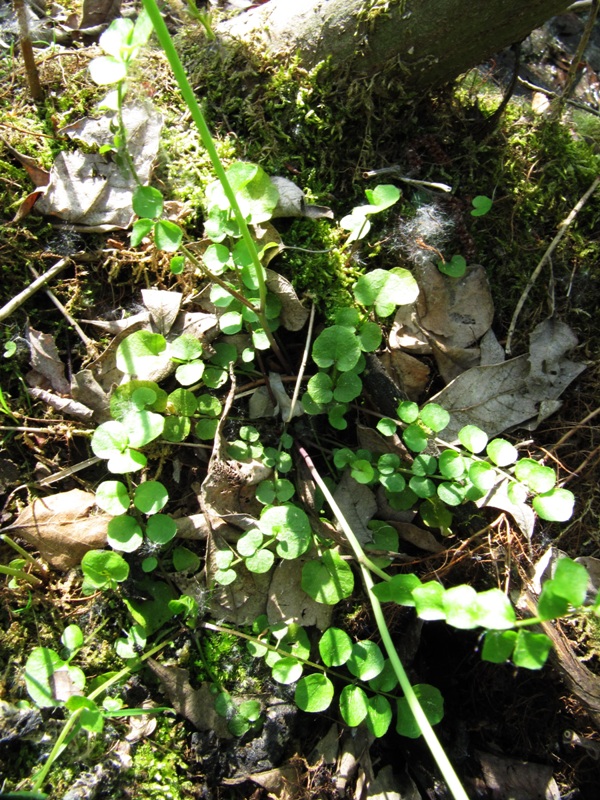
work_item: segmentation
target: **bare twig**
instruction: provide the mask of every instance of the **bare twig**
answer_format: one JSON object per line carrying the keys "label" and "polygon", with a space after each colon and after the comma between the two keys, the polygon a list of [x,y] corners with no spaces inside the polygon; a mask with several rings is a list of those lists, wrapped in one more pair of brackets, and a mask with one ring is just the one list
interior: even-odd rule
{"label": "bare twig", "polygon": [[65,258],[59,261],[45,273],[35,280],[25,289],[13,298],[0,309],[0,321],[4,320],[32,296],[38,291],[38,289],[54,277],[70,263],[69,259]]}
{"label": "bare twig", "polygon": [[600,176],[597,176],[591,185],[574,207],[566,218],[560,223],[558,232],[532,274],[518,302],[510,323],[505,350],[507,355],[510,355],[512,338],[516,329],[518,318],[530,291],[541,272],[544,266],[548,261],[564,235],[575,219],[577,215],[584,205],[600,184]]}
{"label": "bare twig", "polygon": [[556,120],[560,119],[564,110],[565,103],[570,96],[574,85],[578,69],[583,59],[584,53],[587,47],[600,7],[600,0],[593,0],[587,20],[579,43],[568,70],[563,90],[561,95],[555,102],[552,112],[552,118]]}
{"label": "bare twig", "polygon": [[[67,310],[50,289],[45,289],[45,293],[63,315],[69,324],[77,333],[86,347],[90,355],[94,357],[98,356],[97,346],[95,341],[86,335],[77,322],[72,317]],[[40,277],[36,270],[29,264],[30,270],[36,279]]]}
{"label": "bare twig", "polygon": [[[532,83],[520,77],[518,79],[518,83],[524,87],[534,92],[540,93],[550,98],[558,98],[558,93]],[[566,99],[567,106],[568,105],[598,117],[600,117],[600,111],[597,110],[585,103],[570,99]]]}
{"label": "bare twig", "polygon": [[308,360],[312,338],[315,314],[315,307],[313,303],[311,310],[308,331],[302,360],[296,381],[288,415],[285,421],[286,424],[290,422],[293,417],[295,407],[297,403],[301,385]]}

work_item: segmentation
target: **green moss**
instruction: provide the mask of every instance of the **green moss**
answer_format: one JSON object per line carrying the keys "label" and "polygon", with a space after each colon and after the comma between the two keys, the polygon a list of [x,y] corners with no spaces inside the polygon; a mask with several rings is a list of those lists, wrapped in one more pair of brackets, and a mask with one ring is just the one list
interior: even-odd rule
{"label": "green moss", "polygon": [[133,766],[119,782],[126,787],[127,795],[138,800],[183,800],[195,796],[192,782],[185,777],[187,767],[182,757],[182,747],[173,747],[177,732],[183,733],[181,724],[174,726],[172,720],[163,717],[158,719],[157,728],[150,739],[145,740],[136,746],[133,756]]}

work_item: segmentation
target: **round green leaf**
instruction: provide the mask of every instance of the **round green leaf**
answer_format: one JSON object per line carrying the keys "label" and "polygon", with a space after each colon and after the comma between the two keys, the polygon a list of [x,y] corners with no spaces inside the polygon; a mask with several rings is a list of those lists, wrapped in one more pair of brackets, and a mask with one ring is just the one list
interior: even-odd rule
{"label": "round green leaf", "polygon": [[157,481],[146,481],[138,486],[135,490],[133,500],[135,507],[144,514],[154,514],[161,510],[166,504],[169,496],[166,487],[161,483]]}
{"label": "round green leaf", "polygon": [[170,516],[162,514],[156,514],[148,520],[146,527],[146,536],[153,543],[162,545],[166,544],[174,538],[177,532],[177,526],[175,520]]}
{"label": "round green leaf", "polygon": [[291,505],[269,506],[262,512],[258,525],[260,529],[267,538],[275,537],[277,541],[277,552],[283,559],[294,559],[306,552],[311,543],[311,529],[308,517],[302,509]]}
{"label": "round green leaf", "polygon": [[120,82],[126,78],[127,72],[127,67],[124,62],[111,56],[100,56],[89,62],[88,66],[92,80],[99,85],[108,85]]}
{"label": "round green leaf", "polygon": [[331,378],[326,372],[318,372],[309,379],[307,386],[307,391],[311,398],[315,403],[327,405],[333,398],[333,383]]}
{"label": "round green leaf", "polygon": [[91,442],[91,448],[94,454],[100,458],[108,459],[126,450],[129,440],[126,428],[119,422],[115,420],[110,420],[99,425],[94,432]]}
{"label": "round green leaf", "polygon": [[301,710],[314,713],[320,712],[326,710],[330,705],[334,695],[334,688],[332,683],[326,676],[319,673],[315,673],[304,677],[299,680],[294,695],[295,703]]}
{"label": "round green leaf", "polygon": [[193,362],[179,365],[176,370],[175,373],[176,380],[183,386],[190,386],[200,381],[204,375],[205,365],[203,361],[198,360]]}
{"label": "round green leaf", "polygon": [[246,558],[244,562],[249,571],[256,574],[263,574],[269,571],[273,565],[274,561],[274,555],[269,549],[261,549],[249,557]]}
{"label": "round green leaf", "polygon": [[486,433],[475,425],[466,425],[458,433],[458,439],[464,447],[472,453],[479,453],[485,448],[488,442],[488,437]]}
{"label": "round green leaf", "polygon": [[[187,362],[195,360],[201,357],[203,350],[202,343],[194,336],[187,334],[183,334],[169,344],[169,353],[171,358],[182,361]],[[169,396],[169,400],[173,402],[172,400],[173,394],[177,396],[177,392],[182,390],[177,390]],[[182,410],[178,410],[178,413],[188,413]]]}
{"label": "round green leaf", "polygon": [[351,569],[348,565],[335,550],[325,550],[320,560],[313,560],[303,564],[301,585],[303,590],[311,597],[318,602],[329,605],[335,605],[343,599],[351,595],[354,587],[354,577]]}
{"label": "round green leaf", "polygon": [[395,421],[389,418],[383,418],[378,421],[377,425],[377,429],[382,435],[387,436],[392,436],[396,433],[397,425]]}
{"label": "round green leaf", "polygon": [[419,453],[427,447],[428,443],[428,437],[421,427],[418,423],[412,423],[403,432],[402,437],[404,442],[408,448],[414,452]]}
{"label": "round green leaf", "polygon": [[324,664],[329,667],[336,667],[345,664],[352,652],[352,641],[346,632],[336,627],[331,627],[324,632],[319,642],[319,651]]}
{"label": "round green leaf", "polygon": [[324,369],[334,366],[341,372],[346,372],[353,369],[358,363],[361,353],[360,344],[356,335],[348,328],[339,325],[335,325],[325,329],[313,343],[312,356],[317,366]]}
{"label": "round green leaf", "polygon": [[99,589],[113,587],[116,583],[124,581],[129,577],[129,565],[118,553],[107,550],[90,550],[84,554],[81,563],[82,570],[89,584]]}
{"label": "round green leaf", "polygon": [[154,227],[155,243],[157,248],[166,252],[176,252],[180,247],[183,237],[183,231],[180,226],[175,223],[168,220],[159,220]]}
{"label": "round green leaf", "polygon": [[368,708],[367,703],[367,697],[364,691],[361,687],[352,684],[345,686],[340,695],[339,700],[340,713],[345,723],[351,727],[356,727],[364,720],[367,715]]}
{"label": "round green leaf", "polygon": [[515,626],[516,616],[514,609],[508,597],[500,589],[494,588],[477,594],[476,604],[478,625],[484,628],[498,630],[509,629]]}
{"label": "round green leaf", "polygon": [[445,450],[440,455],[438,461],[439,469],[443,477],[450,480],[459,478],[464,474],[465,468],[465,464],[463,458],[457,452],[450,450]]}
{"label": "round green leaf", "polygon": [[419,413],[419,408],[416,402],[410,401],[402,401],[397,408],[397,412],[399,417],[404,423],[409,424],[414,422],[418,419]]}
{"label": "round green leaf", "polygon": [[575,498],[572,492],[568,490],[560,488],[555,488],[550,491],[532,498],[532,506],[540,518],[548,521],[559,522],[563,522],[569,520],[573,513]]}
{"label": "round green leaf", "polygon": [[276,662],[272,668],[272,677],[277,682],[286,685],[293,683],[299,680],[302,675],[303,669],[303,665],[295,659],[291,657],[283,657]]}
{"label": "round green leaf", "polygon": [[465,258],[460,255],[453,255],[449,262],[439,261],[437,265],[440,272],[454,278],[460,278],[465,274],[467,265]]}
{"label": "round green leaf", "polygon": [[441,432],[449,424],[450,416],[448,412],[440,405],[434,403],[430,403],[422,408],[419,415],[422,422],[432,430],[437,433]]}
{"label": "round green leaf", "polygon": [[138,523],[133,517],[124,514],[113,518],[108,522],[107,531],[107,539],[108,543],[113,549],[124,552],[133,552],[140,547],[143,541],[143,533]]}
{"label": "round green leaf", "polygon": [[528,458],[524,458],[517,462],[514,469],[515,477],[524,484],[532,491],[538,493],[545,493],[550,491],[554,486],[556,482],[556,475],[554,469],[542,465],[533,459]]}
{"label": "round green leaf", "polygon": [[242,536],[240,538],[237,543],[237,550],[240,555],[245,558],[253,555],[260,547],[264,539],[262,532],[256,528],[250,530]]}
{"label": "round green leaf", "polygon": [[350,673],[361,680],[368,681],[376,677],[383,670],[384,664],[384,658],[380,648],[376,643],[369,640],[365,640],[354,643],[351,654],[346,663],[346,665]]}
{"label": "round green leaf", "polygon": [[483,216],[489,212],[492,206],[492,201],[488,196],[479,195],[474,197],[472,201],[473,208],[471,211],[471,215],[475,217]]}
{"label": "round green leaf", "polygon": [[176,571],[181,572],[196,572],[200,566],[200,559],[197,555],[187,548],[182,546],[175,547],[172,553],[173,566]]}
{"label": "round green leaf", "polygon": [[392,711],[391,706],[387,698],[381,695],[375,695],[367,699],[367,709],[366,724],[369,732],[377,738],[384,736],[390,725],[392,718]]}
{"label": "round green leaf", "polygon": [[382,332],[381,328],[377,323],[368,321],[359,327],[358,334],[361,349],[364,352],[374,352],[380,347],[382,340]]}
{"label": "round green leaf", "polygon": [[377,315],[381,317],[387,317],[391,315],[397,306],[413,303],[419,295],[419,287],[413,275],[407,270],[400,268],[396,268],[388,271],[380,269],[376,269],[360,278],[354,286],[354,294],[358,303],[368,308],[373,307]]}
{"label": "round green leaf", "polygon": [[60,701],[56,700],[50,681],[54,673],[64,668],[66,664],[55,651],[48,648],[37,647],[32,650],[25,664],[25,682],[28,693],[37,706],[41,708],[53,707],[60,705]]}
{"label": "round green leaf", "polygon": [[333,397],[336,401],[348,403],[360,396],[362,389],[362,382],[359,376],[353,371],[348,371],[340,375],[336,383],[335,388],[333,393]]}
{"label": "round green leaf", "polygon": [[518,452],[514,446],[509,442],[503,439],[498,438],[490,441],[486,447],[486,451],[491,461],[498,466],[503,467],[507,466],[515,462],[518,457]]}
{"label": "round green leaf", "polygon": [[398,685],[398,679],[393,666],[390,660],[386,658],[382,671],[374,678],[368,681],[369,686],[373,691],[380,692],[390,692]]}
{"label": "round green leaf", "polygon": [[219,317],[219,326],[222,332],[229,335],[235,334],[241,331],[243,324],[243,320],[240,312],[236,311],[227,311]]}
{"label": "round green leaf", "polygon": [[139,186],[135,191],[132,198],[132,208],[139,218],[157,218],[161,216],[163,209],[163,197],[161,192],[156,188],[149,186]]}
{"label": "round green leaf", "polygon": [[191,429],[191,422],[189,417],[185,416],[169,416],[165,418],[164,423],[162,436],[166,441],[175,443],[184,441],[189,436]]}
{"label": "round green leaf", "polygon": [[129,508],[130,500],[128,489],[121,481],[104,481],[97,487],[95,495],[95,502],[101,509],[114,516],[122,514]]}
{"label": "round green leaf", "polygon": [[162,434],[164,427],[165,419],[162,415],[146,410],[141,410],[127,413],[121,423],[127,432],[130,447],[135,448],[139,448],[143,447],[151,442]]}
{"label": "round green leaf", "polygon": [[445,591],[442,600],[442,606],[446,616],[446,622],[454,627],[461,629],[471,629],[477,627],[479,623],[478,617],[479,611],[477,604],[477,592],[470,585],[459,585],[451,588]]}
{"label": "round green leaf", "polygon": [[122,373],[144,377],[155,371],[164,369],[169,364],[169,356],[167,352],[167,344],[164,336],[145,330],[139,330],[129,335],[117,346],[116,359],[116,366]]}
{"label": "round green leaf", "polygon": [[84,636],[80,627],[74,623],[65,628],[61,636],[61,640],[67,649],[72,653],[80,649],[84,642]]}
{"label": "round green leaf", "polygon": [[494,486],[498,479],[495,469],[487,462],[475,462],[469,467],[468,474],[470,480],[477,489],[486,493]]}

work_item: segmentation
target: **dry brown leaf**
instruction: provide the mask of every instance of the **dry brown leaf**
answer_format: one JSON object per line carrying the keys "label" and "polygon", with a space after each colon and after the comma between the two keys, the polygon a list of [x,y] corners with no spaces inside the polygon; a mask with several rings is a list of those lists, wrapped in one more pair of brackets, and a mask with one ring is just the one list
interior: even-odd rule
{"label": "dry brown leaf", "polygon": [[395,528],[401,539],[412,544],[422,550],[433,553],[439,553],[445,549],[443,545],[438,542],[431,532],[421,528],[409,522],[389,521],[389,524]]}
{"label": "dry brown leaf", "polygon": [[176,712],[182,715],[200,731],[214,730],[219,738],[229,739],[233,738],[227,727],[227,723],[225,719],[217,714],[214,707],[214,697],[210,690],[210,684],[203,682],[198,689],[194,689],[189,682],[189,674],[188,670],[172,666],[166,666],[152,659],[148,659],[147,664],[158,678],[165,693]]}
{"label": "dry brown leaf", "polygon": [[484,780],[493,800],[539,800],[560,800],[561,795],[554,779],[552,766],[532,763],[480,752],[476,754],[482,768]]}
{"label": "dry brown leaf", "polygon": [[462,348],[470,347],[491,327],[494,309],[485,269],[479,265],[470,265],[462,278],[452,278],[441,273],[433,262],[424,262],[415,267],[415,276],[419,285],[420,293],[414,304],[399,307],[390,337],[393,347],[401,347],[421,353],[431,352],[431,345],[440,340],[448,346]]}
{"label": "dry brown leaf", "polygon": [[281,560],[273,572],[270,583],[266,611],[270,625],[282,621],[289,623],[293,622],[305,627],[315,626],[320,630],[324,630],[330,626],[333,613],[333,607],[317,602],[304,592],[301,586],[303,564],[310,559],[305,557],[292,560]]}
{"label": "dry brown leaf", "polygon": [[301,303],[292,285],[286,278],[271,270],[266,271],[267,276],[266,283],[267,288],[280,299],[282,306],[280,317],[282,325],[288,330],[293,331],[298,331],[303,328],[308,318],[310,312]]}
{"label": "dry brown leaf", "polygon": [[[65,368],[59,356],[53,336],[36,330],[28,325],[26,334],[31,348],[31,364],[34,372],[46,379],[53,390],[63,395],[70,395],[70,386],[65,377]],[[27,377],[30,386],[39,386],[39,382],[30,373]]]}
{"label": "dry brown leaf", "polygon": [[417,401],[428,385],[430,377],[430,368],[422,361],[397,348],[388,352],[381,353],[380,359],[383,366],[390,376],[406,394],[410,400]]}
{"label": "dry brown leaf", "polygon": [[73,490],[37,499],[21,512],[15,522],[3,531],[10,531],[21,537],[38,550],[45,561],[53,567],[60,570],[66,570],[76,567],[85,553],[92,549],[100,549],[105,547],[107,542],[107,525],[111,517],[106,514],[92,514],[95,504],[95,494],[74,488]]}

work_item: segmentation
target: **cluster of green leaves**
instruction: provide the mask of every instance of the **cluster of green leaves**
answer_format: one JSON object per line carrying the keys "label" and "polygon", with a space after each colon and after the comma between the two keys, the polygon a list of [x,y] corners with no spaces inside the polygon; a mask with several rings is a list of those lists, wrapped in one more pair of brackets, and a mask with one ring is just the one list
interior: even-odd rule
{"label": "cluster of green leaves", "polygon": [[314,341],[312,349],[312,358],[319,369],[309,380],[302,402],[304,410],[311,415],[327,413],[330,425],[337,430],[343,430],[348,426],[345,417],[349,404],[361,395],[363,387],[360,375],[367,365],[363,353],[376,351],[381,346],[382,334],[381,325],[368,316],[373,315],[379,318],[389,317],[399,305],[409,304],[416,299],[419,289],[413,276],[406,269],[397,268],[389,270],[376,269],[361,277],[354,285],[353,292],[357,307],[339,309],[334,316],[334,324],[325,328]]}
{"label": "cluster of green leaves", "polygon": [[350,468],[352,477],[359,483],[369,485],[381,484],[385,490],[388,501],[395,510],[406,510],[417,506],[422,520],[427,526],[439,528],[443,534],[450,534],[453,516],[451,509],[467,502],[480,500],[503,484],[510,502],[518,506],[530,500],[535,511],[543,519],[550,521],[565,521],[573,514],[574,496],[570,491],[556,486],[557,478],[555,471],[532,458],[520,457],[518,450],[507,440],[500,438],[489,440],[487,434],[477,426],[467,425],[458,432],[459,446],[451,447],[442,443],[437,437],[447,426],[450,418],[447,411],[435,403],[429,403],[420,409],[416,403],[404,400],[397,408],[398,420],[382,418],[376,428],[385,435],[394,436],[400,429],[404,444],[415,455],[409,464],[394,453],[386,453],[377,457],[367,450],[354,451],[346,448],[334,452],[334,463],[338,469]]}
{"label": "cluster of green leaves", "polygon": [[[437,581],[422,582],[416,574],[397,574],[388,581],[376,584],[372,590],[381,602],[394,602],[400,605],[414,607],[418,616],[425,620],[442,620],[454,627],[465,630],[479,628],[485,629],[481,654],[484,660],[496,663],[504,663],[510,659],[515,666],[531,669],[540,669],[545,662],[552,646],[552,640],[544,633],[526,630],[542,621],[559,618],[582,608],[586,600],[589,582],[588,574],[584,566],[564,556],[557,561],[554,576],[544,582],[537,604],[537,615],[518,620],[513,606],[508,597],[499,588],[478,592],[470,585],[460,585],[446,589]],[[587,608],[600,617],[600,592],[593,603]]]}
{"label": "cluster of green leaves", "polygon": [[108,461],[108,468],[111,472],[124,474],[142,469],[148,462],[142,449],[160,437],[169,442],[181,442],[187,438],[193,428],[195,435],[202,439],[214,439],[222,404],[209,393],[196,394],[193,389],[221,387],[227,380],[229,367],[238,357],[234,347],[225,343],[218,343],[206,362],[203,358],[202,344],[195,338],[185,334],[169,342],[160,334],[142,330],[129,335],[117,348],[117,367],[127,375],[142,376],[174,369],[175,378],[181,387],[168,394],[156,382],[136,377],[117,387],[111,395],[110,408],[113,419],[98,426],[93,435],[91,445],[94,454]]}
{"label": "cluster of green leaves", "polygon": [[[271,670],[272,677],[276,682],[286,685],[295,684],[294,699],[299,708],[308,712],[317,713],[329,710],[335,695],[335,686],[332,677],[346,683],[339,694],[338,704],[342,720],[351,727],[356,727],[364,721],[373,736],[380,737],[387,732],[393,717],[392,703],[395,704],[397,714],[396,731],[402,735],[416,739],[421,733],[404,697],[395,696],[399,681],[389,660],[385,658],[378,644],[370,640],[353,641],[347,633],[340,628],[332,627],[324,631],[318,643],[320,665],[310,661],[311,643],[304,628],[296,624],[278,623],[270,626],[266,616],[260,616],[253,625],[254,639],[246,644],[253,657],[262,657]],[[432,725],[443,718],[443,700],[439,691],[428,684],[422,684],[414,687]],[[304,674],[308,667],[314,671]]]}

